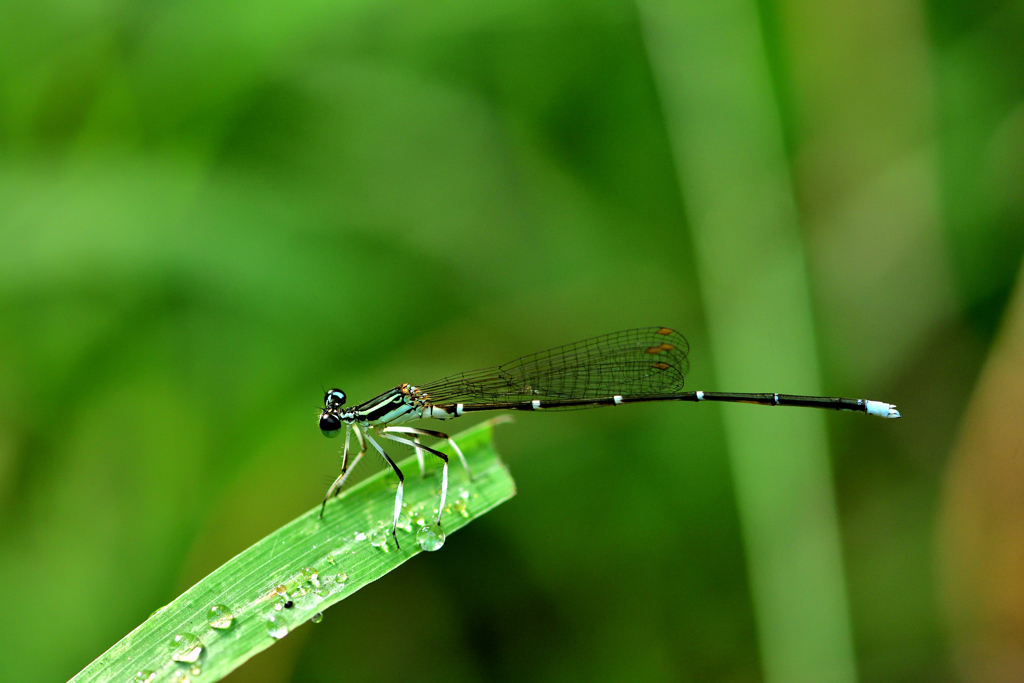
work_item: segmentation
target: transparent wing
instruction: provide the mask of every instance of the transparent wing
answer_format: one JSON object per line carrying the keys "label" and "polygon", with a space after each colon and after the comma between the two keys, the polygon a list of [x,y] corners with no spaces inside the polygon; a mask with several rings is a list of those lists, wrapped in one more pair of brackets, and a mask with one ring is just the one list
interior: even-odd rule
{"label": "transparent wing", "polygon": [[668,328],[651,327],[623,331],[592,338],[523,357],[499,366],[456,374],[418,387],[434,405],[457,403],[469,405],[489,404],[498,407],[544,398],[557,399],[596,398],[618,395],[626,397],[649,397],[679,393],[684,386],[684,376],[689,369],[687,341],[681,334]]}

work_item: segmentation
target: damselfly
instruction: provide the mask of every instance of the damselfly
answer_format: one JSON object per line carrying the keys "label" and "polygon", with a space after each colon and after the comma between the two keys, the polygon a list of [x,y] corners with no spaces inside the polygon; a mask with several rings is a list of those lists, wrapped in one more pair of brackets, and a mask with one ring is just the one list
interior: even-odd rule
{"label": "damselfly", "polygon": [[[794,406],[856,411],[887,418],[901,417],[894,405],[873,400],[766,393],[683,392],[684,376],[689,369],[687,340],[679,333],[669,328],[650,327],[616,332],[526,356],[499,366],[457,374],[423,385],[403,384],[359,405],[345,409],[346,396],[339,388],[326,391],[318,425],[325,436],[336,437],[345,425],[342,471],[328,490],[321,511],[321,517],[328,500],[339,491],[367,449],[367,440],[399,477],[391,532],[397,546],[396,529],[402,505],[404,478],[401,470],[370,433],[415,449],[422,475],[424,450],[443,461],[441,492],[437,520],[439,526],[447,492],[448,456],[420,442],[423,436],[447,441],[469,474],[469,467],[458,445],[445,433],[404,426],[400,423],[421,419],[452,419],[467,413],[492,410],[565,410],[654,401],[713,401],[749,403],[772,406]],[[352,431],[356,434],[361,449],[349,465],[349,448]]]}

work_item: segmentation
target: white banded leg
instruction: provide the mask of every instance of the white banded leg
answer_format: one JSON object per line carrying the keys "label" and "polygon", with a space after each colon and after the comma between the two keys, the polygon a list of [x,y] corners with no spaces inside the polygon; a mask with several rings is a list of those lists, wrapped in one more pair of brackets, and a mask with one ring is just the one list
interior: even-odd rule
{"label": "white banded leg", "polygon": [[[441,520],[445,503],[448,484],[448,457],[444,454],[432,448],[421,444],[420,448],[433,454],[442,459],[443,464],[441,494],[440,499],[436,523],[440,528]],[[412,428],[394,427],[388,427],[384,429],[384,436],[390,440],[407,445],[414,446],[416,442],[400,437],[396,436],[391,432],[407,433]]]}
{"label": "white banded leg", "polygon": [[365,453],[367,449],[366,442],[362,431],[358,425],[353,424],[352,429],[355,434],[360,445],[360,451],[352,461],[350,465],[343,463],[343,470],[339,489],[343,486],[348,477],[354,469]]}
{"label": "white banded leg", "polygon": [[[343,453],[342,471],[329,489],[324,499],[319,517],[322,518],[327,501],[333,496],[339,494],[347,479],[366,451],[366,444],[361,431],[357,425],[347,425],[345,443]],[[360,444],[360,451],[352,461],[351,466],[348,465],[348,459],[351,431],[354,431]]]}
{"label": "white banded leg", "polygon": [[424,456],[423,454],[423,450],[420,446],[420,439],[419,435],[416,435],[413,440],[415,444],[415,452],[419,467],[421,479],[426,477]]}
{"label": "white banded leg", "polygon": [[461,450],[450,436],[442,432],[409,427],[388,427],[387,431],[401,432],[418,435],[427,436],[447,441],[459,458],[461,463],[465,470],[470,481],[474,480],[469,466]]}
{"label": "white banded leg", "polygon": [[366,437],[369,441],[385,460],[399,478],[399,482],[396,495],[395,502],[393,522],[391,532],[396,544],[396,548],[400,549],[400,545],[397,538],[396,530],[403,498],[404,482],[404,477],[401,471],[397,465],[387,454],[371,435],[367,432]]}

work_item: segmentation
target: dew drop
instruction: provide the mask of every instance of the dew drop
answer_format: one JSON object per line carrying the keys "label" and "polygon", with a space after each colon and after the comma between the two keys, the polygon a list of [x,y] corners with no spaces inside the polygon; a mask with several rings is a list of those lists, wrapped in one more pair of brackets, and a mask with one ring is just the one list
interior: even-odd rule
{"label": "dew drop", "polygon": [[451,505],[452,511],[464,517],[468,517],[469,515],[467,510],[466,503],[465,499],[458,497],[453,500]]}
{"label": "dew drop", "polygon": [[388,538],[388,533],[385,528],[381,526],[370,533],[370,543],[375,547],[386,549]]}
{"label": "dew drop", "polygon": [[310,567],[306,567],[301,570],[303,580],[308,582],[318,588],[320,585],[319,578],[319,574],[317,570]]}
{"label": "dew drop", "polygon": [[276,611],[280,611],[283,609],[285,605],[285,601],[281,600],[278,600],[273,603],[273,606]]}
{"label": "dew drop", "polygon": [[412,513],[411,517],[413,524],[420,527],[426,526],[427,522],[425,518],[419,511]]}
{"label": "dew drop", "polygon": [[317,613],[311,617],[310,621],[313,623],[319,623],[321,622],[323,618],[323,613],[319,612]]}
{"label": "dew drop", "polygon": [[137,683],[150,683],[155,680],[156,676],[156,672],[149,670],[139,670],[135,675],[133,680]]}
{"label": "dew drop", "polygon": [[203,649],[203,644],[197,636],[189,633],[175,634],[170,645],[174,648],[171,656],[172,660],[187,663],[193,663],[199,659]]}
{"label": "dew drop", "polygon": [[272,615],[266,619],[267,634],[274,639],[280,639],[286,636],[289,631],[281,616]]}
{"label": "dew drop", "polygon": [[367,536],[364,532],[356,532],[354,535],[354,540],[357,541],[361,541],[366,540]]}
{"label": "dew drop", "polygon": [[221,604],[214,604],[209,609],[207,615],[207,619],[210,626],[215,629],[226,629],[230,628],[233,622],[234,616],[226,606]]}
{"label": "dew drop", "polygon": [[417,542],[423,550],[432,552],[438,550],[443,546],[445,539],[445,534],[439,526],[431,525],[422,527],[417,534]]}
{"label": "dew drop", "polygon": [[408,514],[403,512],[400,516],[396,527],[401,530],[407,532],[412,532],[412,522],[411,518]]}
{"label": "dew drop", "polygon": [[183,670],[177,670],[172,673],[168,683],[190,683],[190,679],[187,672]]}
{"label": "dew drop", "polygon": [[467,501],[469,497],[469,492],[465,489],[460,487],[457,493],[457,497]]}
{"label": "dew drop", "polygon": [[337,565],[339,559],[343,559],[343,557],[346,553],[345,548],[349,544],[347,544],[341,548],[334,549],[322,558],[323,565],[325,565],[321,571],[321,575],[325,572],[330,571]]}
{"label": "dew drop", "polygon": [[341,572],[334,576],[334,580],[339,584],[345,584],[348,579],[348,576],[346,572]]}
{"label": "dew drop", "polygon": [[193,676],[199,676],[202,672],[201,668],[198,664],[194,664],[189,668],[189,673]]}

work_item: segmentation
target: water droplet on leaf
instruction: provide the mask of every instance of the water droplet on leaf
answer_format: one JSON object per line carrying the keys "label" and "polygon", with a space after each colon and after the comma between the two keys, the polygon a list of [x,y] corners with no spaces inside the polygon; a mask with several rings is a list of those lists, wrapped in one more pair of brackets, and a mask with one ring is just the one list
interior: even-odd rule
{"label": "water droplet on leaf", "polygon": [[386,549],[388,538],[388,531],[383,527],[379,527],[370,533],[370,543],[375,547]]}
{"label": "water droplet on leaf", "polygon": [[207,619],[210,626],[215,629],[225,629],[230,628],[233,622],[234,616],[229,609],[225,605],[215,604],[209,608],[207,615]]}
{"label": "water droplet on leaf", "polygon": [[317,613],[311,617],[311,622],[314,623],[319,623],[321,622],[323,618],[323,614],[319,612]]}
{"label": "water droplet on leaf", "polygon": [[314,586],[318,589],[320,585],[319,580],[319,574],[317,570],[309,567],[302,569],[302,578]]}
{"label": "water droplet on leaf", "polygon": [[432,552],[438,550],[443,546],[445,539],[445,535],[443,531],[439,526],[433,525],[429,525],[420,529],[417,534],[417,542],[423,550]]}
{"label": "water droplet on leaf", "polygon": [[451,505],[452,511],[464,517],[468,517],[469,515],[466,507],[466,503],[465,499],[461,498],[455,498]]}
{"label": "water droplet on leaf", "polygon": [[397,524],[397,528],[407,532],[411,532],[412,528],[412,517],[408,512],[404,511],[399,515],[399,519]]}
{"label": "water droplet on leaf", "polygon": [[188,663],[192,663],[196,661],[202,653],[203,645],[199,638],[193,634],[187,633],[175,634],[170,645],[174,648],[171,657],[175,661]]}
{"label": "water droplet on leaf", "polygon": [[149,670],[139,670],[135,675],[133,680],[138,683],[150,683],[155,680],[156,676],[156,672]]}
{"label": "water droplet on leaf", "polygon": [[266,619],[267,634],[274,639],[280,639],[286,636],[289,631],[287,626],[284,622],[282,617],[273,615]]}

